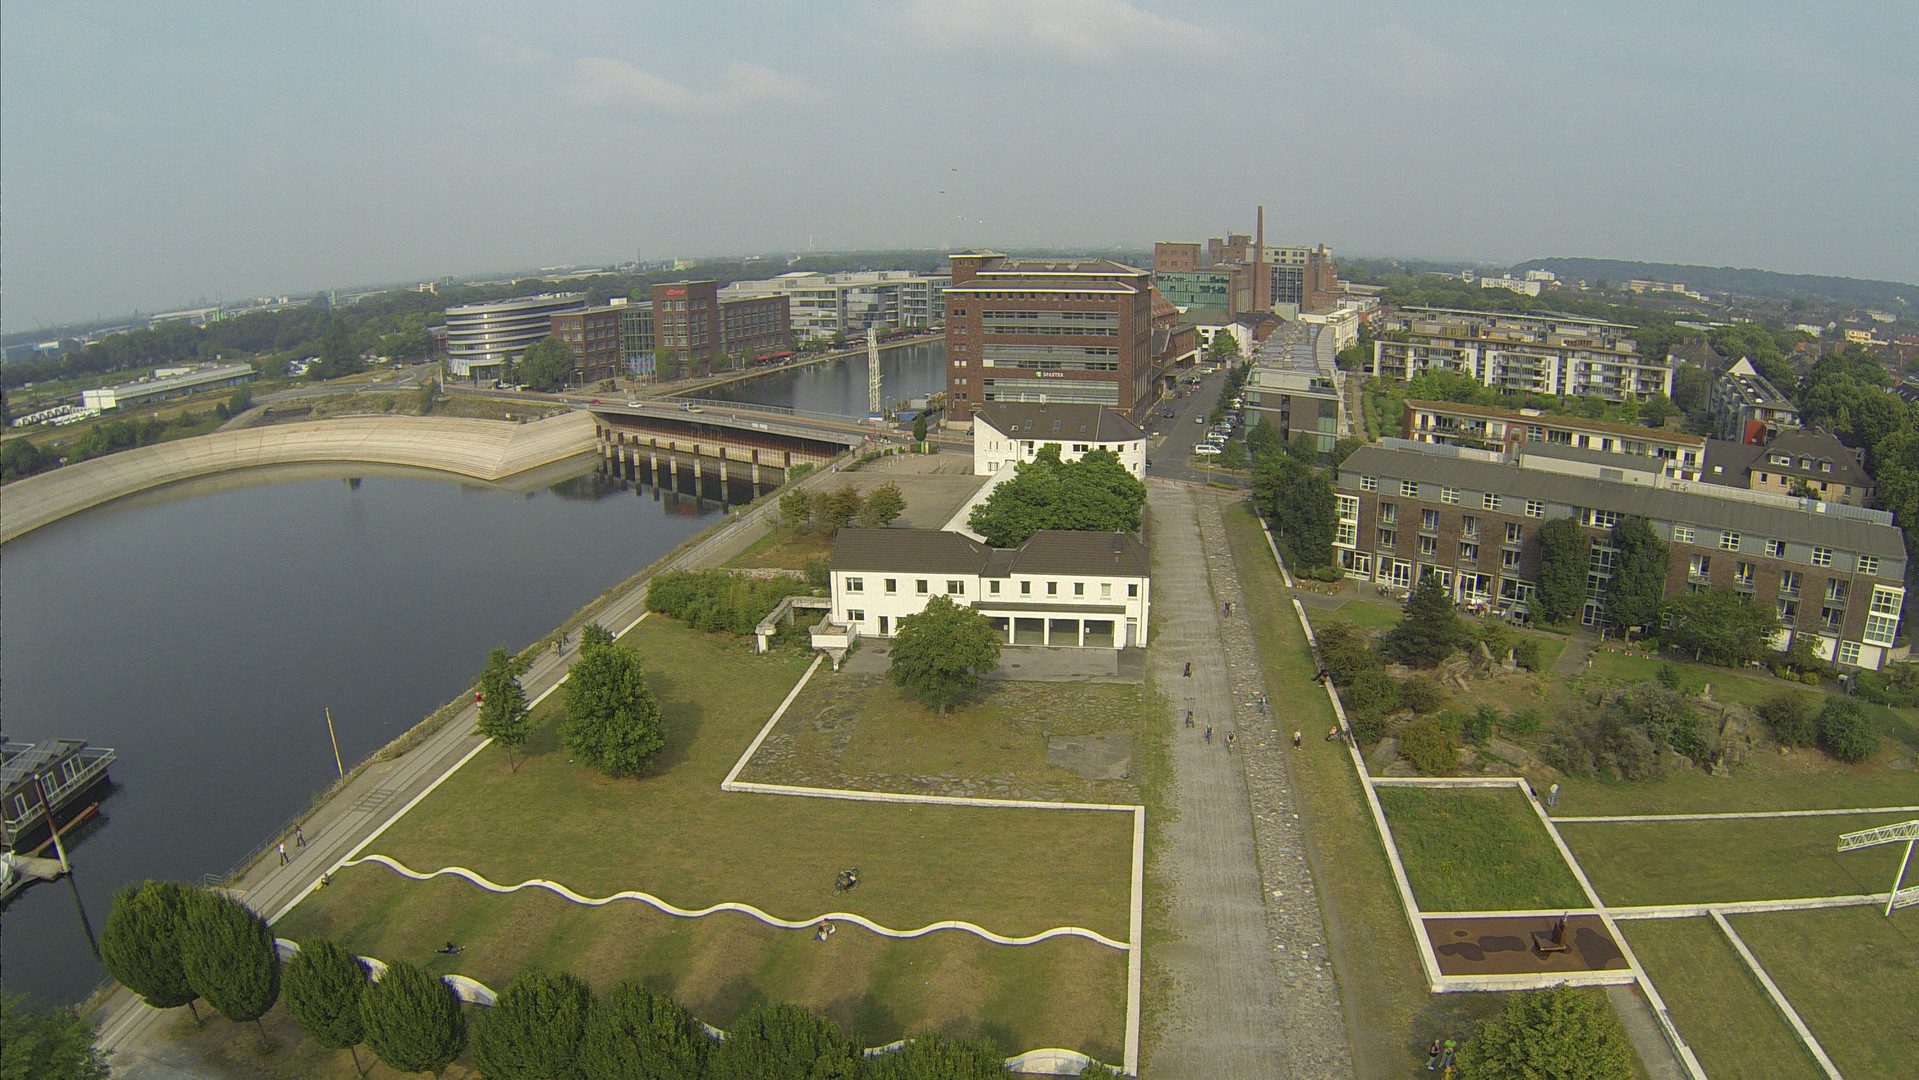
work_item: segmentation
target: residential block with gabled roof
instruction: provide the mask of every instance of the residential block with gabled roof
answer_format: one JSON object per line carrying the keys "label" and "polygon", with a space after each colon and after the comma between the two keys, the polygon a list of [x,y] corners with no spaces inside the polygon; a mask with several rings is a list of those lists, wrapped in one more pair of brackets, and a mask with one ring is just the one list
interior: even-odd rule
{"label": "residential block with gabled roof", "polygon": [[831,623],[850,628],[854,636],[893,637],[902,618],[920,612],[933,597],[943,595],[984,615],[1009,645],[1117,648],[1148,644],[1150,569],[1147,549],[1132,535],[1112,532],[1039,531],[1018,548],[996,549],[955,532],[918,529],[848,529],[838,532],[830,563]]}
{"label": "residential block with gabled roof", "polygon": [[1509,451],[1526,442],[1564,445],[1568,447],[1651,457],[1664,461],[1666,476],[1688,480],[1701,478],[1706,444],[1705,438],[1678,431],[1553,414],[1531,409],[1514,410],[1453,402],[1405,400],[1402,437],[1417,442]]}
{"label": "residential block with gabled roof", "polygon": [[1032,461],[1046,444],[1058,444],[1062,462],[1076,461],[1092,450],[1110,450],[1119,456],[1122,465],[1135,476],[1144,478],[1146,433],[1128,418],[1103,405],[1064,403],[986,402],[974,412],[974,475],[994,475],[1010,463]]}

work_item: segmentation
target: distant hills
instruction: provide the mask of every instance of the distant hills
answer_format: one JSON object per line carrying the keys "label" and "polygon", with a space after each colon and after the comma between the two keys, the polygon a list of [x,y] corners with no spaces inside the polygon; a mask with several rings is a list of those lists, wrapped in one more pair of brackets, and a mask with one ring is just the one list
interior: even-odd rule
{"label": "distant hills", "polygon": [[1732,292],[1751,297],[1772,300],[1813,299],[1870,308],[1909,317],[1919,305],[1919,285],[1887,281],[1813,275],[1787,274],[1765,270],[1581,258],[1541,258],[1518,264],[1511,269],[1518,276],[1531,269],[1547,269],[1562,278],[1593,282],[1603,278],[1617,285],[1637,278],[1681,283],[1700,292]]}

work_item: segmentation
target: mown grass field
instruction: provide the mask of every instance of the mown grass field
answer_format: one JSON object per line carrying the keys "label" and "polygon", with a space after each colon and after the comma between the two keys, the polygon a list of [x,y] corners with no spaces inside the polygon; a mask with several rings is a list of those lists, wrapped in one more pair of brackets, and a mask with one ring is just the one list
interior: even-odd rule
{"label": "mown grass field", "polygon": [[[669,742],[649,776],[613,781],[569,762],[556,733],[560,693],[537,709],[538,730],[516,772],[494,747],[483,752],[368,848],[423,871],[460,864],[502,884],[549,878],[590,897],[639,888],[686,909],[739,900],[796,921],[843,909],[897,929],[960,918],[1013,937],[1074,924],[1125,940],[1133,819],[1125,813],[878,804],[719,791],[722,778],[810,661],[798,652],[754,656],[750,644],[653,617],[621,639],[639,652],[665,715]],[[738,914],[682,921],[629,902],[587,909],[544,894],[498,897],[458,881],[411,882],[373,864],[343,871],[275,928],[283,936],[326,935],[368,955],[426,958],[449,937],[469,947],[458,957],[435,958],[437,969],[470,974],[494,986],[525,965],[571,969],[597,983],[645,976],[719,1024],[755,999],[788,1000],[851,1016],[865,987],[886,987],[887,1019],[861,1028],[894,1038],[933,1025],[1006,1038],[1012,1052],[1057,1044],[1111,1058],[1124,1022],[1124,953],[1079,939],[1025,947],[993,946],[960,931],[895,943],[846,924],[827,944],[815,943],[809,930],[774,930]],[[862,869],[859,890],[834,898],[833,875],[847,865]],[[918,972],[925,995],[904,994],[905,972]]]}
{"label": "mown grass field", "polygon": [[1536,815],[1521,794],[1511,789],[1430,789],[1382,786],[1376,790],[1418,904],[1426,912],[1585,907],[1590,904]]}
{"label": "mown grass field", "polygon": [[1712,1080],[1819,1080],[1823,1076],[1813,1059],[1718,928],[1707,918],[1636,920],[1620,923],[1626,939],[1666,1003],[1676,1025]]}
{"label": "mown grass field", "polygon": [[1837,836],[1913,818],[1913,813],[1703,821],[1588,823],[1555,823],[1601,898],[1611,906],[1733,902],[1872,893],[1889,888],[1903,849],[1889,845],[1840,854],[1836,850]]}
{"label": "mown grass field", "polygon": [[1919,1069],[1919,936],[1918,912],[1906,908],[1887,919],[1881,906],[1728,916],[1734,927],[1845,1077],[1909,1077]]}

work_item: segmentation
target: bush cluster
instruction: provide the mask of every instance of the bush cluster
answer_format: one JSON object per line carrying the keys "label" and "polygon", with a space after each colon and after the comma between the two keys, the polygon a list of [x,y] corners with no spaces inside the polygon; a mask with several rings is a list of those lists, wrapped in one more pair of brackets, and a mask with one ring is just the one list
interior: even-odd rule
{"label": "bush cluster", "polygon": [[1667,750],[1701,762],[1716,760],[1720,752],[1717,737],[1687,704],[1681,694],[1656,681],[1632,686],[1596,711],[1567,719],[1552,734],[1542,754],[1549,763],[1568,773],[1602,773],[1625,779],[1649,779],[1661,775],[1668,763]]}
{"label": "bush cluster", "polygon": [[654,577],[649,584],[646,601],[648,610],[676,618],[701,631],[747,634],[786,596],[810,594],[812,588],[803,581],[783,576],[764,579],[748,578],[717,570],[671,570]]}
{"label": "bush cluster", "polygon": [[1440,717],[1429,716],[1420,718],[1408,723],[1400,730],[1398,746],[1400,754],[1420,772],[1427,775],[1443,775],[1451,771],[1458,763],[1457,748],[1453,733]]}

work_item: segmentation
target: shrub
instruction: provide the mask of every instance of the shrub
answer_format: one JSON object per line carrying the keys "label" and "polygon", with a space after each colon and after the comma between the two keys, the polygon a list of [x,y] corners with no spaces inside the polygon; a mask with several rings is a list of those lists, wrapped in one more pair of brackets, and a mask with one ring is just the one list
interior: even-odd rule
{"label": "shrub", "polygon": [[1657,682],[1669,690],[1678,691],[1682,690],[1682,682],[1683,676],[1681,670],[1670,662],[1662,662],[1655,671],[1655,677]]}
{"label": "shrub", "polygon": [[1635,1054],[1609,1003],[1595,990],[1580,990],[1561,985],[1512,997],[1499,1017],[1482,1022],[1460,1050],[1457,1060],[1460,1080],[1507,1080],[1516,1076],[1534,1080],[1631,1080],[1635,1075]]}
{"label": "shrub", "polygon": [[1780,745],[1790,747],[1807,747],[1818,743],[1818,713],[1811,701],[1797,693],[1785,692],[1764,703],[1757,711],[1768,726],[1774,738]]}
{"label": "shrub", "polygon": [[1342,700],[1350,716],[1374,719],[1383,717],[1400,706],[1400,685],[1380,667],[1363,671],[1342,690]]}
{"label": "shrub", "polygon": [[1584,715],[1567,720],[1551,732],[1540,754],[1548,763],[1568,773],[1581,774],[1599,773],[1621,779],[1641,780],[1657,778],[1663,769],[1658,747],[1644,729],[1626,721],[1613,709],[1595,715]]}
{"label": "shrub", "polygon": [[1541,670],[1542,664],[1541,650],[1539,642],[1530,638],[1521,638],[1512,645],[1515,663],[1528,671],[1537,672]]}
{"label": "shrub", "polygon": [[1420,715],[1438,711],[1447,699],[1444,690],[1436,680],[1419,676],[1409,676],[1398,683],[1399,704]]}
{"label": "shrub", "polygon": [[1461,738],[1466,742],[1476,745],[1483,745],[1491,735],[1500,718],[1500,714],[1497,708],[1488,704],[1481,704],[1475,708],[1472,714],[1463,718],[1460,725]]}
{"label": "shrub", "polygon": [[1330,622],[1316,634],[1322,664],[1337,686],[1343,687],[1352,683],[1362,672],[1383,667],[1381,659],[1372,649],[1365,635],[1348,624],[1337,622]]}
{"label": "shrub", "polygon": [[1452,732],[1436,717],[1422,717],[1405,725],[1399,732],[1399,751],[1420,773],[1428,775],[1444,775],[1456,767],[1458,761],[1456,744]]}
{"label": "shrub", "polygon": [[1864,762],[1877,752],[1880,737],[1858,702],[1847,698],[1829,697],[1817,718],[1819,744],[1836,758],[1847,763]]}
{"label": "shrub", "polygon": [[1705,757],[1713,748],[1697,714],[1687,705],[1681,695],[1661,684],[1648,682],[1629,688],[1611,703],[1609,709],[1616,711],[1627,722],[1645,730],[1655,745],[1668,745],[1680,753],[1696,759]]}
{"label": "shrub", "polygon": [[1852,673],[1855,694],[1860,698],[1872,703],[1894,708],[1908,708],[1919,707],[1919,665],[1904,663],[1889,665],[1885,671],[1858,670]]}
{"label": "shrub", "polygon": [[648,584],[647,609],[682,620],[698,630],[748,634],[786,596],[807,594],[811,588],[803,581],[783,576],[765,579],[746,578],[719,570],[671,570],[658,575]]}
{"label": "shrub", "polygon": [[1538,708],[1527,706],[1512,711],[1506,718],[1502,726],[1510,734],[1523,737],[1537,732],[1544,723]]}

